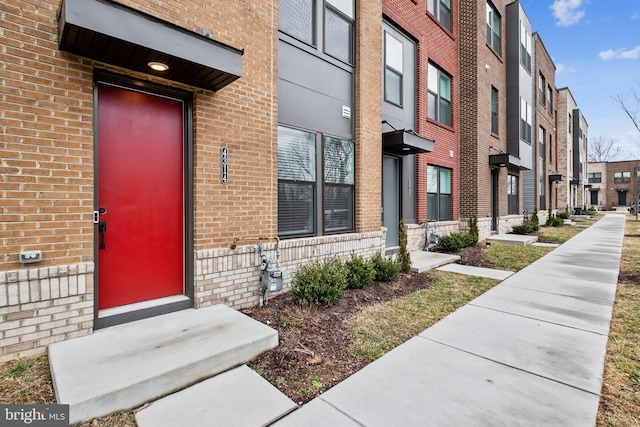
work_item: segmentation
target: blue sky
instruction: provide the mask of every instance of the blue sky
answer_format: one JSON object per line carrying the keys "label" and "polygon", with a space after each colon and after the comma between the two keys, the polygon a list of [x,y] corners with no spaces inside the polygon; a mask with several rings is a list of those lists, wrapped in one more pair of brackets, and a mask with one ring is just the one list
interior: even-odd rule
{"label": "blue sky", "polygon": [[[614,141],[622,149],[622,155],[614,160],[640,159],[640,133],[621,109],[613,103],[612,97],[618,94],[628,94],[631,87],[640,92],[640,0],[520,0],[532,24],[533,31],[538,32],[557,68],[555,82],[557,88],[568,87],[587,121],[589,139],[600,136]],[[630,102],[631,107],[640,108],[635,102]]]}

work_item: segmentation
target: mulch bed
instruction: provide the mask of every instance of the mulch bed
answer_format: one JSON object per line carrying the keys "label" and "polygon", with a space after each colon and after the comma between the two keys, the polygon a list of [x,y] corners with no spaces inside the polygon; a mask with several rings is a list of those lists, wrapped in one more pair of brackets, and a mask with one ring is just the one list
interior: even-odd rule
{"label": "mulch bed", "polygon": [[366,289],[347,290],[344,296],[329,303],[316,306],[300,306],[294,302],[291,292],[269,299],[265,306],[243,311],[248,315],[278,330],[280,343],[278,347],[261,355],[247,365],[253,369],[297,403],[302,405],[359,370],[370,362],[353,353],[351,346],[353,339],[352,331],[345,322],[365,307],[398,298],[428,287],[430,283],[426,274],[408,274],[399,276],[395,281],[389,283],[375,282]]}
{"label": "mulch bed", "polygon": [[[316,306],[302,306],[294,302],[291,293],[282,294],[268,300],[266,306],[245,310],[244,313],[264,323],[277,330],[279,334],[279,346],[251,361],[248,366],[260,373],[268,381],[297,403],[302,405],[364,367],[371,362],[355,355],[351,348],[354,336],[346,321],[368,306],[398,298],[429,287],[430,283],[426,274],[407,274],[399,277],[391,283],[375,282],[366,289],[347,290],[344,296],[329,303]],[[485,261],[481,255],[485,247],[480,244],[460,250],[461,264],[490,268],[496,267]]]}

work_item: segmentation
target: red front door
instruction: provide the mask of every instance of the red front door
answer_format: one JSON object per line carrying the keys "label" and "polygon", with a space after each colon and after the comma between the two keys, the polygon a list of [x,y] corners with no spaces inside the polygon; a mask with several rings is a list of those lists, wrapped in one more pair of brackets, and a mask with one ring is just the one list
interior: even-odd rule
{"label": "red front door", "polygon": [[184,293],[185,271],[184,123],[183,101],[175,100],[100,83],[98,89],[97,153],[98,157],[97,185],[99,214],[97,267],[98,271],[98,309],[104,309]]}

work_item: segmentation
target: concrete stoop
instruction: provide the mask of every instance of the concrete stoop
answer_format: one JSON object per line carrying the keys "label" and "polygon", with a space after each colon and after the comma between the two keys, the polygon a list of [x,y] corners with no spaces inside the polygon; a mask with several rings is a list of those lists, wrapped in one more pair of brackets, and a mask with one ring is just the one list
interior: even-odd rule
{"label": "concrete stoop", "polygon": [[504,243],[524,246],[532,244],[538,240],[537,236],[524,235],[512,234],[495,234],[497,235],[492,235],[486,239],[489,242],[499,242]]}
{"label": "concrete stoop", "polygon": [[420,273],[443,266],[447,264],[454,263],[461,258],[460,256],[451,254],[434,252],[420,251],[415,251],[410,253],[412,268],[412,272],[416,273]]}
{"label": "concrete stoop", "polygon": [[75,423],[106,415],[116,411],[136,408],[247,362],[263,352],[278,346],[277,331],[223,304],[207,308],[185,310],[95,331],[92,335],[49,345],[49,357],[53,382],[58,403],[70,405],[70,423]]}
{"label": "concrete stoop", "polygon": [[266,426],[286,415],[298,407],[294,402],[263,378],[245,365],[238,367],[156,401],[136,413],[136,420],[139,427],[164,427],[187,426],[191,427]]}

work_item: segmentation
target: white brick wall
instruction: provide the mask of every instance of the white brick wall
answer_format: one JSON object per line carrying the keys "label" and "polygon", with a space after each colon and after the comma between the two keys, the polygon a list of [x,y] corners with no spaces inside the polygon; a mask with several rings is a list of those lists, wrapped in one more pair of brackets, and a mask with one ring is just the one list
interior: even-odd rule
{"label": "white brick wall", "polygon": [[[253,249],[257,242],[247,245],[239,246],[234,250],[225,248],[195,252],[195,306],[199,308],[222,303],[238,309],[256,306],[259,302],[259,271],[260,259]],[[344,260],[348,259],[353,251],[357,254],[369,258],[384,249],[384,231],[379,232],[343,234],[310,238],[285,240],[279,242],[280,251],[279,266],[287,271],[284,281],[284,291],[290,290],[291,273],[300,265],[314,260],[337,256]],[[276,242],[263,243],[264,252],[269,259],[276,260]]]}
{"label": "white brick wall", "polygon": [[16,358],[44,353],[49,344],[91,333],[93,326],[93,262],[81,264],[33,268],[0,272],[0,362]]}

